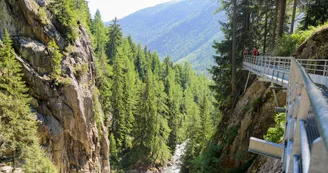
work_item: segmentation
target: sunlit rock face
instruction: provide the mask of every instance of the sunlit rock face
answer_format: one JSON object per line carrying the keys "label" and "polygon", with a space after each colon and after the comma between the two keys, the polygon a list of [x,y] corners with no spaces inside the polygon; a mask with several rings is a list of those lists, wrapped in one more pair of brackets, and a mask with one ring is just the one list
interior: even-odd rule
{"label": "sunlit rock face", "polygon": [[[91,45],[91,39],[83,26],[79,26],[79,37],[67,48],[69,44],[61,36],[60,32],[52,22],[51,16],[51,12],[47,11],[49,19],[46,24],[42,22],[37,10],[40,6],[46,8],[49,2],[46,0],[0,0],[0,36],[3,36],[4,29],[7,29],[12,36],[17,58],[21,63],[23,67],[24,78],[32,98],[31,105],[39,120],[39,135],[41,144],[48,153],[59,172],[110,172],[109,159],[109,148],[108,133],[103,121],[96,126],[95,117],[95,110],[101,111],[101,107],[94,105],[98,98],[95,95],[95,59]],[[51,59],[47,45],[53,38],[60,48],[63,55],[62,65],[63,77],[65,80],[64,84],[56,84],[49,76],[52,68]],[[74,68],[80,65],[87,67],[85,72],[77,74]]]}

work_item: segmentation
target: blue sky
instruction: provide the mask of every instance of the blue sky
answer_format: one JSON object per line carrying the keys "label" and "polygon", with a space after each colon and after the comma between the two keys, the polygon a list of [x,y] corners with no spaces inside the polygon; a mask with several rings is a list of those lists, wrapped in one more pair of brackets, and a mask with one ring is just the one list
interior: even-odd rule
{"label": "blue sky", "polygon": [[99,9],[101,13],[103,21],[105,22],[110,21],[115,17],[119,18],[120,19],[141,9],[148,7],[154,6],[158,4],[170,1],[172,0],[88,0],[89,2],[89,6],[92,16],[94,15],[97,9]]}

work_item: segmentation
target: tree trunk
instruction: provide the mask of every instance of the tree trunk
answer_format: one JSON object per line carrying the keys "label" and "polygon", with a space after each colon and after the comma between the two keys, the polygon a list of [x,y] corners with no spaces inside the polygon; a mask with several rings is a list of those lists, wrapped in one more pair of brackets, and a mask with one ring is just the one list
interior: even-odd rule
{"label": "tree trunk", "polygon": [[278,25],[279,23],[278,30],[278,38],[279,38],[283,35],[284,23],[285,19],[286,5],[286,0],[280,0],[279,7],[279,21]]}
{"label": "tree trunk", "polygon": [[265,11],[266,9],[265,16],[265,23],[264,28],[265,26],[264,31],[264,37],[263,50],[263,54],[267,53],[266,52],[267,33],[268,18],[268,6],[266,1],[266,7]]}
{"label": "tree trunk", "polygon": [[244,28],[246,33],[247,31],[248,33],[249,27],[249,22],[250,16],[248,8],[249,4],[249,1],[247,0],[245,2],[245,22],[244,20],[245,24]]}
{"label": "tree trunk", "polygon": [[275,46],[276,34],[276,32],[277,28],[276,30],[277,24],[278,14],[279,4],[279,0],[276,0],[276,4],[275,13],[273,25],[273,36],[272,37],[273,41],[272,39],[273,46]]}
{"label": "tree trunk", "polygon": [[253,41],[254,41],[250,36],[251,34],[249,33],[250,23],[250,19],[249,4],[249,0],[246,0],[245,3],[245,7],[244,5],[245,11],[245,22],[244,20],[245,26],[244,25],[245,29],[244,27],[245,34],[244,35],[245,41],[251,43]]}
{"label": "tree trunk", "polygon": [[236,4],[236,0],[233,0],[233,9],[232,26],[232,58],[232,76],[231,80],[232,86],[232,92],[233,96],[235,94],[237,89],[236,86],[236,24],[237,26],[236,19],[236,10],[237,6]]}
{"label": "tree trunk", "polygon": [[293,10],[292,15],[291,27],[290,34],[293,34],[294,30],[295,17],[296,13],[297,0],[294,0]]}
{"label": "tree trunk", "polygon": [[16,155],[15,154],[16,150],[14,148],[13,153],[13,170],[17,169],[16,168]]}

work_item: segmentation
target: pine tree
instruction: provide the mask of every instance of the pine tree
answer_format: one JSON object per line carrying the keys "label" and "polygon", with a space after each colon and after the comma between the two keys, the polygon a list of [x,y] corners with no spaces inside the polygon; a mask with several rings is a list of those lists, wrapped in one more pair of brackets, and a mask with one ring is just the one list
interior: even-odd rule
{"label": "pine tree", "polygon": [[115,55],[114,59],[113,60],[113,67],[112,88],[112,99],[111,97],[112,111],[113,116],[112,125],[112,131],[111,131],[114,135],[116,142],[118,148],[121,148],[123,146],[125,129],[125,121],[126,116],[124,111],[125,107],[124,98],[124,83],[123,62],[123,55],[122,48],[118,46],[118,51]]}
{"label": "pine tree", "polygon": [[155,79],[151,71],[147,71],[145,85],[143,90],[140,94],[138,100],[139,104],[137,108],[138,111],[135,118],[139,120],[135,122],[134,135],[134,142],[135,150],[139,151],[140,153],[136,155],[139,161],[143,160],[144,163],[155,163],[156,159],[163,163],[167,162],[170,154],[168,146],[166,144],[169,132],[169,129],[166,120],[162,114],[163,111],[165,111],[164,105],[165,105],[164,101],[162,100],[164,92],[163,93],[164,86],[160,83],[156,84]]}
{"label": "pine tree", "polygon": [[318,0],[314,1],[306,1],[305,10],[305,14],[301,22],[301,29],[304,30],[308,29],[311,26],[315,26],[322,25],[326,22],[328,21],[328,16],[327,12],[328,8],[328,2],[325,0]]}
{"label": "pine tree", "polygon": [[92,22],[92,32],[94,40],[94,50],[96,53],[96,86],[99,88],[100,92],[100,100],[103,110],[105,114],[105,119],[106,121],[108,117],[111,113],[111,109],[112,83],[111,77],[112,79],[113,71],[112,66],[109,65],[109,61],[108,58],[105,53],[106,39],[106,29],[102,21],[100,13],[98,9],[97,11],[94,18]]}
{"label": "pine tree", "polygon": [[124,97],[125,107],[124,111],[125,111],[124,115],[126,116],[124,124],[126,126],[124,148],[130,148],[132,147],[132,143],[131,132],[133,129],[134,118],[134,114],[136,102],[136,78],[137,76],[135,70],[134,64],[130,57],[133,55],[132,50],[129,43],[128,44],[128,40],[123,40],[125,41],[123,46],[124,60],[124,64],[125,70],[124,68],[125,73],[124,78]]}
{"label": "pine tree", "polygon": [[112,66],[109,65],[108,60],[103,51],[96,59],[96,67],[97,71],[96,78],[96,84],[100,91],[100,101],[104,112],[106,116],[105,115],[105,120],[107,120],[108,115],[112,114],[111,113],[111,108],[112,84],[112,80],[111,78],[113,74],[113,71]]}
{"label": "pine tree", "polygon": [[137,48],[137,53],[136,57],[135,62],[136,69],[142,81],[145,81],[146,75],[146,70],[147,66],[146,65],[146,59],[145,54],[143,49],[142,51],[142,48],[140,44],[139,44]]}
{"label": "pine tree", "polygon": [[[1,141],[0,150],[0,155],[3,156],[11,150],[14,168],[18,163],[24,160],[25,164],[23,167],[26,171],[39,172],[46,169],[52,172],[56,171],[54,167],[41,148],[38,143],[38,139],[36,136],[37,125],[36,127],[36,116],[32,114],[29,105],[30,99],[26,93],[27,89],[24,82],[22,80],[21,66],[17,61],[12,46],[12,42],[7,31],[5,31],[3,43],[0,43],[0,117],[0,137]],[[32,171],[31,168],[35,169]]]}
{"label": "pine tree", "polygon": [[[210,122],[212,122],[210,112],[210,103],[209,99],[210,97],[207,92],[207,91],[206,87],[203,91],[204,92],[200,102],[200,109],[201,127],[201,132],[200,136],[203,138],[203,142],[207,141],[210,137],[212,134],[212,130],[213,124]],[[203,145],[206,145],[204,142]]]}
{"label": "pine tree", "polygon": [[118,51],[118,48],[121,46],[123,38],[122,35],[121,29],[117,19],[116,17],[113,21],[113,25],[112,23],[109,27],[109,38],[106,47],[106,54],[109,59],[110,59],[110,63],[112,63],[114,58],[115,58]]}
{"label": "pine tree", "polygon": [[167,74],[165,78],[165,91],[167,95],[167,99],[166,104],[168,108],[168,123],[171,130],[171,133],[170,133],[168,145],[171,149],[171,151],[174,151],[177,144],[180,142],[178,138],[179,138],[179,134],[178,134],[180,126],[179,124],[181,117],[180,111],[179,108],[181,96],[181,92],[180,87],[179,85],[175,84],[175,75],[173,70],[171,67],[171,63],[165,63],[166,61],[165,60],[170,61],[166,59],[165,58],[164,62],[165,70]]}
{"label": "pine tree", "polygon": [[92,33],[94,37],[93,42],[94,40],[93,46],[94,44],[94,49],[97,56],[102,56],[102,54],[105,50],[106,38],[106,29],[102,20],[101,15],[99,10],[97,10],[93,20],[92,23]]}
{"label": "pine tree", "polygon": [[54,15],[55,19],[59,21],[56,26],[60,28],[59,31],[61,31],[67,41],[72,42],[79,36],[78,33],[78,29],[79,25],[77,24],[82,24],[87,30],[90,34],[91,19],[89,9],[87,3],[87,1],[83,0],[54,0],[52,1],[51,1],[49,6]]}

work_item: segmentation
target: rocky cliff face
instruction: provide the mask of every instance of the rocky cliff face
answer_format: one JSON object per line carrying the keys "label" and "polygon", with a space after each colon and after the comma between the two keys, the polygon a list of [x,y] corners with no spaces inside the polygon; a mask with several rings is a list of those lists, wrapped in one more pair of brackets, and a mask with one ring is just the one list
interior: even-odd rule
{"label": "rocky cliff face", "polygon": [[[95,59],[91,45],[91,41],[89,36],[83,26],[78,27],[79,37],[70,45],[62,38],[60,33],[52,22],[51,13],[47,9],[48,0],[0,0],[0,36],[2,36],[4,28],[8,30],[12,36],[14,41],[14,46],[17,56],[23,67],[24,79],[29,89],[29,93],[32,97],[32,106],[37,114],[40,121],[39,130],[39,134],[42,146],[47,150],[54,163],[57,167],[59,172],[109,172],[110,168],[109,163],[109,151],[108,132],[101,118],[101,108],[96,104],[98,101],[95,84]],[[46,45],[51,39],[55,40],[63,53],[62,68],[63,73],[62,82],[57,85],[50,79],[49,74],[52,65],[48,50]],[[45,13],[40,12],[41,8]]]}
{"label": "rocky cliff face", "polygon": [[[269,127],[274,124],[273,118],[275,114],[274,110],[275,106],[273,94],[271,90],[269,89],[270,83],[256,80],[251,85],[238,101],[234,109],[226,112],[223,117],[222,122],[219,126],[219,130],[216,136],[219,145],[228,138],[233,138],[227,145],[225,145],[220,155],[221,165],[224,169],[253,173],[254,172],[264,172],[272,170],[279,170],[280,160],[265,158],[248,152],[249,138],[252,137],[263,139],[263,135],[265,135]],[[286,94],[282,91],[277,93],[279,106],[285,106]],[[228,132],[232,129],[237,129],[238,134],[236,133]]]}

